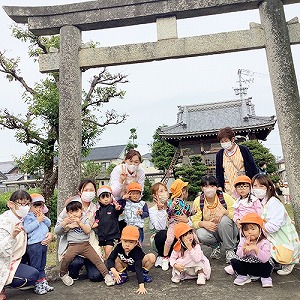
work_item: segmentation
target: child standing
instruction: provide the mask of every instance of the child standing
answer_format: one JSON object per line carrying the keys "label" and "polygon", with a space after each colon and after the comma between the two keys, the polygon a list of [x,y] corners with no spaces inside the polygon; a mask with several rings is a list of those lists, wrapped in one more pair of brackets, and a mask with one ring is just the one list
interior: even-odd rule
{"label": "child standing", "polygon": [[290,192],[288,182],[284,182],[283,187],[280,188],[282,189],[280,189],[284,198],[284,204],[290,204]]}
{"label": "child standing", "polygon": [[238,197],[233,206],[234,208],[234,214],[233,219],[236,224],[237,224],[238,228],[240,228],[240,220],[248,213],[253,212],[259,215],[261,215],[262,208],[260,200],[252,194],[251,193],[251,180],[248,176],[244,175],[242,175],[237,177],[234,181],[234,186],[236,190]]}
{"label": "child standing", "polygon": [[124,210],[125,224],[130,225],[138,227],[139,233],[139,240],[142,245],[144,238],[144,233],[143,229],[144,225],[144,219],[149,217],[149,212],[148,207],[145,201],[141,200],[142,186],[135,182],[131,182],[127,188],[127,194],[123,196],[123,198],[120,202]]}
{"label": "child standing", "polygon": [[171,255],[170,260],[170,264],[173,268],[171,281],[178,284],[181,280],[197,278],[197,285],[204,285],[206,281],[210,278],[211,268],[208,260],[203,253],[199,244],[193,232],[193,229],[187,224],[182,222],[175,225],[174,229],[174,233],[177,240]]}
{"label": "child standing", "polygon": [[112,191],[109,186],[103,186],[97,190],[97,195],[100,207],[96,212],[95,219],[95,223],[98,228],[98,234],[99,246],[104,246],[105,257],[107,260],[113,248],[115,240],[119,241],[120,237],[119,223],[118,221],[119,215],[124,211],[120,204],[113,200]]}
{"label": "child standing", "polygon": [[47,283],[45,271],[47,250],[47,245],[42,243],[45,239],[48,233],[51,222],[49,218],[43,214],[48,212],[48,209],[45,204],[45,198],[40,194],[35,193],[30,195],[32,199],[29,212],[23,220],[23,226],[28,238],[27,247],[27,251],[29,258],[29,265],[35,268],[39,271],[39,277],[35,284],[34,291],[37,294],[42,295],[55,289]]}
{"label": "child standing", "polygon": [[262,287],[272,287],[272,280],[270,276],[273,268],[270,260],[271,256],[270,252],[271,248],[270,242],[266,238],[262,230],[263,224],[263,219],[255,213],[249,213],[244,216],[240,222],[242,235],[237,251],[237,258],[231,259],[231,264],[234,270],[238,275],[234,281],[235,284],[240,286],[251,282],[251,276],[257,276],[261,278]]}
{"label": "child standing", "polygon": [[155,262],[155,255],[152,253],[145,254],[142,249],[139,245],[139,231],[137,227],[129,225],[124,228],[121,235],[121,242],[117,244],[113,251],[111,253],[109,257],[107,262],[108,268],[111,272],[117,284],[123,284],[128,280],[128,276],[126,270],[127,268],[132,271],[135,271],[139,286],[138,290],[136,292],[139,294],[143,294],[147,293],[146,288],[145,290],[144,282],[150,282],[153,280],[148,276],[149,271]]}
{"label": "child standing", "polygon": [[91,225],[87,217],[82,217],[83,211],[82,207],[82,203],[79,195],[78,195],[71,198],[68,202],[66,206],[66,212],[67,216],[61,224],[67,234],[68,246],[63,256],[61,261],[60,272],[60,276],[64,284],[69,286],[74,283],[73,279],[68,274],[68,267],[70,263],[76,255],[81,255],[90,260],[97,268],[103,276],[107,286],[111,286],[114,285],[114,281],[110,274],[108,274],[108,271],[105,265],[97,253],[94,249],[89,242],[89,234],[91,230]]}
{"label": "child standing", "polygon": [[165,242],[164,251],[164,257],[162,261],[162,270],[169,270],[169,259],[168,254],[171,248],[175,238],[174,233],[174,228],[177,223],[180,222],[180,216],[185,215],[188,217],[192,215],[192,211],[190,205],[186,204],[185,201],[188,197],[188,182],[184,182],[180,179],[176,179],[171,185],[170,190],[172,194],[171,199],[167,204],[167,211],[168,217],[167,222],[168,226],[167,233],[167,238]]}

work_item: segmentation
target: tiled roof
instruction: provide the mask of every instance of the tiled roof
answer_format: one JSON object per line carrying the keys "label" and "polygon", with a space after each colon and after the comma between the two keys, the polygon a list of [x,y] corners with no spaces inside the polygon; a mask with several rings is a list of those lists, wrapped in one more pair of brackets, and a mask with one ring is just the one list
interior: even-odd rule
{"label": "tiled roof", "polygon": [[7,177],[7,181],[17,181],[23,179],[24,179],[24,175],[22,174],[7,174],[6,177]]}
{"label": "tiled roof", "polygon": [[16,163],[13,161],[8,161],[6,162],[0,162],[0,172],[4,173],[2,174],[7,174],[16,168]]}
{"label": "tiled roof", "polygon": [[127,145],[116,145],[118,146],[114,146],[100,147],[92,148],[90,154],[86,157],[82,158],[83,161],[99,161],[116,159],[118,158],[123,159],[124,157],[125,150]]}
{"label": "tiled roof", "polygon": [[267,129],[272,130],[276,122],[275,116],[256,116],[255,113],[254,106],[251,102],[251,98],[242,99],[195,105],[183,106],[179,106],[179,111],[177,115],[177,123],[171,126],[161,127],[160,136],[167,139],[177,138],[182,136],[189,137],[216,135],[216,132],[221,128],[229,126],[233,128],[236,133],[246,131],[250,129]]}

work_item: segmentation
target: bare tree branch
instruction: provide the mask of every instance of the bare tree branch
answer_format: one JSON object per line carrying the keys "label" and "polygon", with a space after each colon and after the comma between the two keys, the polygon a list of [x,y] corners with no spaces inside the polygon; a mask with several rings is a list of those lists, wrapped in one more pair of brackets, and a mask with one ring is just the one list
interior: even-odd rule
{"label": "bare tree branch", "polygon": [[125,121],[128,116],[127,114],[118,115],[114,110],[112,111],[110,111],[106,112],[106,121],[102,123],[98,123],[97,121],[89,119],[85,119],[84,121],[91,123],[97,126],[102,128],[108,125],[113,125],[119,124]]}

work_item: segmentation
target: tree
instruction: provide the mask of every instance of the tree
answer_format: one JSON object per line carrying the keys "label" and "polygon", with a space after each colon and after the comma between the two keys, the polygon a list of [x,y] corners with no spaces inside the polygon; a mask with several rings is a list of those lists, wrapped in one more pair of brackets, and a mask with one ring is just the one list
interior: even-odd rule
{"label": "tree", "polygon": [[275,183],[279,182],[279,177],[277,171],[276,159],[274,155],[272,154],[268,148],[264,147],[261,143],[256,140],[249,140],[241,143],[239,144],[246,146],[250,151],[254,159],[257,166],[259,162],[264,161],[267,163],[267,172],[271,180]]}
{"label": "tree", "polygon": [[155,168],[165,171],[169,168],[171,161],[175,153],[176,149],[175,147],[160,138],[159,133],[160,127],[157,128],[153,136],[154,141],[151,145],[152,157],[152,161],[154,164]]}
{"label": "tree", "polygon": [[93,179],[96,183],[96,180],[103,171],[103,167],[101,164],[93,162],[94,161],[86,161],[82,163],[81,176],[82,180],[84,178],[88,178]]}
{"label": "tree", "polygon": [[[4,73],[7,79],[11,82],[19,82],[24,89],[24,93],[22,99],[27,105],[27,112],[22,115],[15,115],[7,109],[0,110],[0,124],[6,128],[15,131],[15,136],[18,142],[23,143],[30,146],[29,150],[22,156],[16,160],[21,170],[29,174],[42,178],[41,190],[47,201],[52,198],[54,190],[58,177],[58,169],[55,163],[59,148],[58,142],[59,126],[59,94],[58,89],[59,73],[49,73],[46,78],[35,84],[31,87],[21,75],[19,67],[20,58],[9,58],[5,56],[5,51],[0,51],[0,72]],[[118,124],[123,122],[128,118],[126,114],[119,115],[115,110],[101,112],[104,103],[115,98],[123,99],[125,92],[118,89],[117,84],[127,82],[125,75],[121,74],[112,75],[104,68],[90,80],[88,91],[83,90],[82,95],[82,151],[83,155],[87,155],[90,148],[94,145],[95,141],[109,124]],[[59,36],[43,37],[37,37],[25,28],[14,26],[12,32],[14,37],[24,42],[29,42],[29,57],[33,57],[36,62],[38,54],[46,54],[53,50],[53,48],[59,49]]]}
{"label": "tree", "polygon": [[130,130],[130,134],[128,143],[126,147],[126,151],[127,153],[130,149],[134,149],[138,147],[138,144],[135,143],[137,139],[137,129],[135,128],[131,128]]}
{"label": "tree", "polygon": [[202,162],[202,160],[201,156],[197,155],[191,155],[186,158],[190,162],[179,166],[175,166],[175,171],[176,177],[180,177],[183,181],[189,182],[189,199],[194,200],[196,196],[197,196],[201,189],[200,186],[201,179],[205,174],[205,172],[207,169],[206,165]]}

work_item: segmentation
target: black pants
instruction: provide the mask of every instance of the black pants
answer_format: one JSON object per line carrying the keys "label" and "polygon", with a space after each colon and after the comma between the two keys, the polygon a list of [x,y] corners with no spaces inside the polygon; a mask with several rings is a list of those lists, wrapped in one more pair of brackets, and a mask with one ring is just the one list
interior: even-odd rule
{"label": "black pants", "polygon": [[[155,234],[154,241],[156,248],[157,248],[158,256],[162,256],[163,258],[164,247],[167,236],[167,230],[160,230]],[[176,243],[177,239],[174,239],[173,245],[172,246],[170,250],[168,255],[170,256],[173,249],[174,244]]]}
{"label": "black pants", "polygon": [[261,277],[266,278],[270,277],[270,275],[272,272],[273,267],[272,266],[269,262],[263,263],[252,263],[244,262],[234,258],[235,259],[231,259],[231,264],[235,272],[240,275],[249,275]]}

